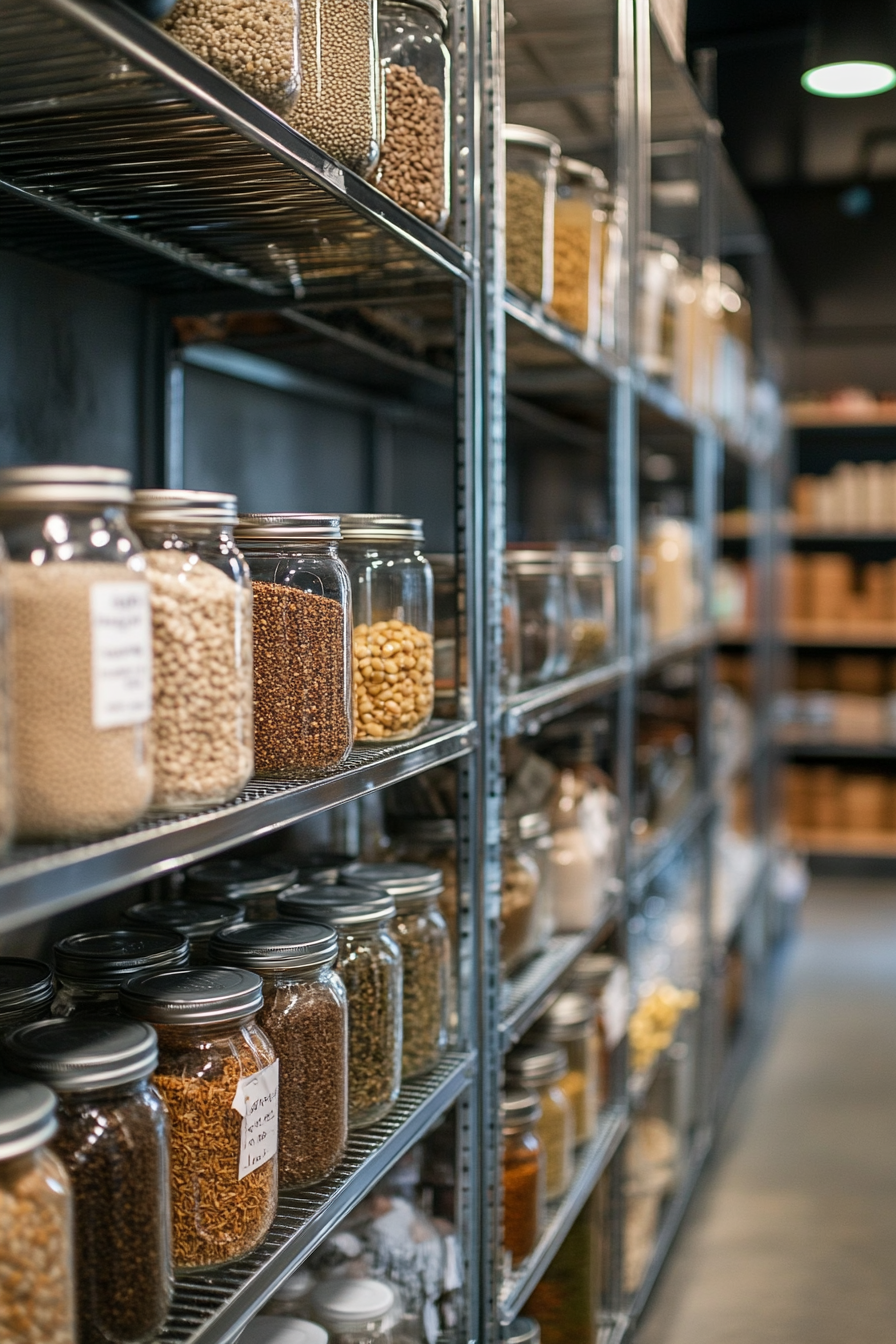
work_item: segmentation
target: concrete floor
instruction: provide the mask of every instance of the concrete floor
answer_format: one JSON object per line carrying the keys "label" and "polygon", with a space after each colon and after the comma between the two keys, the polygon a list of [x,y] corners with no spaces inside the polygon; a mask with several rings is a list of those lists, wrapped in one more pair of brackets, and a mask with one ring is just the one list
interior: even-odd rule
{"label": "concrete floor", "polygon": [[782,995],[772,1036],[737,1098],[731,1118],[636,1335],[638,1344],[893,1344],[896,1339],[896,882],[829,879],[813,881],[800,934],[785,968]]}

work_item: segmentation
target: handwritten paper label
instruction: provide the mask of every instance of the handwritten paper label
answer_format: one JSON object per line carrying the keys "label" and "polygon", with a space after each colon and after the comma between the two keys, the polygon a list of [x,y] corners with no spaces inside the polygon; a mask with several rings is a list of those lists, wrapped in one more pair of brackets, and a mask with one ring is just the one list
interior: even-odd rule
{"label": "handwritten paper label", "polygon": [[131,726],[148,721],[152,710],[152,640],[149,584],[134,582],[98,582],[90,586],[90,604],[92,669],[92,719],[94,728],[100,729]]}
{"label": "handwritten paper label", "polygon": [[240,1180],[273,1158],[277,1152],[279,1095],[279,1060],[248,1077],[240,1079],[232,1106],[242,1117],[238,1176]]}

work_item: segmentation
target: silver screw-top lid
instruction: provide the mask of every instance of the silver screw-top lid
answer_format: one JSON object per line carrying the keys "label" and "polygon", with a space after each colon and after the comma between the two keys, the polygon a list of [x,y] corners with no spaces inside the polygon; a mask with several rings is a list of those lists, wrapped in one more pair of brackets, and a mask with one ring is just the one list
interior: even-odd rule
{"label": "silver screw-top lid", "polygon": [[193,523],[228,526],[236,522],[238,512],[236,495],[221,492],[163,489],[140,489],[133,492],[133,500],[129,513],[130,520],[136,528],[158,524]]}
{"label": "silver screw-top lid", "polygon": [[531,1318],[519,1315],[502,1333],[503,1344],[540,1344],[541,1336],[541,1328],[538,1322]]}
{"label": "silver screw-top lid", "polygon": [[263,1003],[263,981],[251,970],[214,966],[143,974],[129,981],[120,993],[120,1006],[128,1015],[145,1021],[162,1024],[211,1024],[248,1018],[258,1012]]}
{"label": "silver screw-top lid", "polygon": [[523,1046],[514,1049],[507,1057],[506,1070],[509,1077],[528,1086],[539,1086],[555,1082],[564,1077],[569,1070],[567,1051],[561,1046],[548,1042]]}
{"label": "silver screw-top lid", "polygon": [[537,1024],[538,1033],[551,1039],[561,1041],[587,1035],[594,1023],[596,1010],[594,1000],[583,994],[575,992],[569,992],[561,995]]}
{"label": "silver screw-top lid", "polygon": [[31,959],[5,957],[0,959],[0,1024],[49,1004],[54,996],[53,977],[51,968],[43,962]]}
{"label": "silver screw-top lid", "polygon": [[173,930],[190,941],[207,939],[219,930],[242,921],[245,911],[234,901],[176,900],[168,902],[144,902],[129,908],[124,915],[129,924],[141,929],[149,927]]}
{"label": "silver screw-top lid", "polygon": [[343,541],[374,544],[379,541],[405,540],[423,543],[424,537],[422,519],[393,514],[341,514],[340,519],[342,537]]}
{"label": "silver screw-top lid", "polygon": [[279,514],[243,514],[239,516],[235,536],[241,545],[250,545],[254,542],[287,541],[294,540],[299,541],[338,540],[342,537],[339,515],[308,513],[283,513]]}
{"label": "silver screw-top lid", "polygon": [[56,1110],[57,1106],[56,1098],[50,1088],[40,1083],[15,1079],[0,1084],[0,1160],[12,1159],[32,1150],[49,1141],[57,1130]]}
{"label": "silver screw-top lid", "polygon": [[338,938],[334,929],[324,924],[286,921],[238,924],[221,930],[214,935],[209,948],[210,959],[220,965],[241,967],[257,971],[270,970],[309,970],[334,964],[338,953]]}
{"label": "silver screw-top lid", "polygon": [[0,507],[25,507],[46,504],[128,504],[132,497],[130,472],[116,468],[67,464],[51,464],[10,467],[0,470]]}
{"label": "silver screw-top lid", "polygon": [[502,1098],[500,1112],[502,1125],[506,1128],[520,1128],[534,1124],[541,1118],[542,1109],[538,1094],[527,1087],[509,1087]]}
{"label": "silver screw-top lid", "polygon": [[518,818],[518,832],[521,840],[528,841],[540,839],[551,834],[552,827],[549,816],[543,812],[536,812],[523,815]]}
{"label": "silver screw-top lid", "polygon": [[66,979],[94,990],[116,989],[139,971],[185,965],[189,958],[189,943],[176,931],[148,930],[117,930],[79,933],[63,939],[54,946],[55,967],[58,974]]}
{"label": "silver screw-top lid", "polygon": [[326,923],[338,929],[382,924],[396,916],[396,904],[391,896],[377,894],[374,890],[345,885],[320,885],[295,886],[277,897],[277,913],[283,919]]}
{"label": "silver screw-top lid", "polygon": [[398,906],[425,896],[436,896],[444,890],[444,876],[441,869],[422,864],[410,863],[367,863],[355,862],[343,868],[340,875],[343,882],[354,887],[383,892],[392,897]]}
{"label": "silver screw-top lid", "polygon": [[274,859],[216,859],[187,868],[185,876],[186,890],[190,896],[212,897],[217,899],[238,900],[244,897],[277,893],[294,884],[297,880],[298,870],[291,862]]}
{"label": "silver screw-top lid", "polygon": [[83,1014],[67,1019],[47,1020],[16,1028],[0,1049],[9,1068],[25,1076],[47,1084],[59,1092],[96,1091],[149,1078],[156,1066],[158,1058],[157,1038],[153,1029],[145,1023],[114,1018],[100,1019]]}
{"label": "silver screw-top lid", "polygon": [[620,963],[619,959],[614,955],[605,953],[591,953],[580,956],[573,965],[573,986],[575,990],[584,993],[597,994],[603,989],[613,972]]}

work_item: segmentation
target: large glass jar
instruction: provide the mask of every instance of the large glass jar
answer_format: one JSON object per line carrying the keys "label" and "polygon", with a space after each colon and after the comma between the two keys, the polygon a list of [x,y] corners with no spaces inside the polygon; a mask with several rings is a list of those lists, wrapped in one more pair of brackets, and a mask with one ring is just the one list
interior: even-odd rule
{"label": "large glass jar", "polygon": [[596,1011],[599,1106],[606,1104],[611,1094],[611,1055],[625,1034],[629,1017],[629,980],[627,966],[618,957],[605,953],[588,953],[576,960],[571,988],[591,999]]}
{"label": "large glass jar", "polygon": [[513,1267],[517,1267],[533,1250],[539,1238],[545,1217],[545,1151],[535,1129],[542,1115],[537,1093],[525,1088],[510,1088],[501,1102],[501,1125],[503,1141],[502,1175],[503,1197],[503,1245]]}
{"label": "large glass jar", "polygon": [[276,898],[279,893],[295,883],[298,877],[298,868],[291,860],[274,858],[217,858],[186,869],[184,891],[188,898],[221,900],[233,903],[248,920],[272,919],[276,917]]}
{"label": "large glass jar", "polygon": [[298,0],[231,0],[223,7],[212,0],[176,0],[174,6],[161,22],[161,27],[174,39],[275,112],[285,115],[294,104],[300,83]]}
{"label": "large glass jar", "polygon": [[565,675],[570,665],[567,582],[565,557],[561,553],[546,549],[511,549],[506,556],[506,565],[515,585],[519,610],[519,641],[520,649],[518,661],[521,683],[525,687],[552,681]]}
{"label": "large glass jar", "polygon": [[249,563],[253,587],[255,764],[258,773],[287,776],[340,764],[352,747],[351,696],[351,594],[348,574],[335,549],[341,536],[338,517],[315,514],[256,515],[241,516],[235,536]]}
{"label": "large glass jar", "polygon": [[159,1060],[153,1079],[168,1108],[173,1256],[175,1270],[205,1269],[242,1258],[262,1242],[276,1213],[278,1181],[277,1163],[278,1073],[275,1050],[255,1019],[263,1004],[262,980],[253,971],[208,967],[144,974],[131,980],[121,992],[122,1012],[153,1024],[159,1036]]}
{"label": "large glass jar", "polygon": [[52,1147],[67,1169],[74,1196],[74,1240],[79,1344],[140,1344],[154,1337],[166,1318],[172,1292],[168,1166],[168,1127],[165,1107],[149,1079],[158,1058],[156,1032],[141,1022],[82,1018],[65,1021],[44,1021],[17,1029],[7,1040],[2,1054],[10,1069],[50,1086],[59,1094],[58,1129]]}
{"label": "large glass jar", "polygon": [[561,995],[538,1023],[537,1032],[551,1042],[564,1047],[568,1060],[568,1068],[558,1082],[568,1099],[573,1112],[576,1144],[583,1143],[593,1136],[596,1127],[600,1093],[598,1066],[599,1046],[595,1004],[590,998],[580,993],[570,992]]}
{"label": "large glass jar", "polygon": [[53,975],[49,966],[40,961],[24,958],[2,957],[0,961],[0,1037],[16,1027],[46,1017],[54,995]]}
{"label": "large glass jar", "polygon": [[433,643],[433,572],[420,550],[423,540],[422,521],[395,515],[350,515],[341,516],[342,543],[339,550],[351,577],[353,622],[353,696],[355,745],[378,746],[384,741],[414,737],[432,717],[434,698]]}
{"label": "large glass jar", "polygon": [[502,822],[502,869],[500,955],[502,968],[505,974],[513,972],[533,950],[537,908],[537,898],[540,881],[539,868],[526,843],[521,840],[518,819],[507,819]]}
{"label": "large glass jar", "polygon": [[[149,588],[139,542],[127,523],[125,508],[131,498],[129,472],[99,467],[32,466],[0,470],[0,522],[9,550],[11,708],[15,731],[12,756],[13,806],[17,836],[31,840],[85,838],[115,831],[135,821],[145,810],[152,796],[150,721],[152,710],[152,639]],[[0,787],[0,817],[7,815]]]}
{"label": "large glass jar", "polygon": [[212,937],[218,930],[243,921],[244,915],[237,903],[214,901],[173,900],[165,902],[143,902],[129,908],[125,913],[126,922],[132,927],[142,930],[149,928],[171,930],[188,941],[190,965],[201,965],[207,963],[209,943]]}
{"label": "large glass jar", "polygon": [[576,1124],[571,1103],[560,1082],[570,1072],[566,1050],[549,1042],[544,1044],[526,1045],[513,1050],[506,1058],[507,1079],[537,1092],[541,1105],[541,1117],[535,1126],[545,1153],[545,1193],[548,1200],[560,1199],[572,1180]]}
{"label": "large glass jar", "polygon": [[64,1167],[47,1146],[56,1132],[56,1099],[50,1088],[37,1083],[8,1080],[0,1089],[0,1338],[14,1344],[75,1344],[72,1238],[72,1201],[69,1180]]}
{"label": "large glass jar", "polygon": [[601,1222],[602,1190],[600,1186],[589,1197],[524,1307],[525,1311],[539,1320],[541,1344],[595,1344],[595,1322],[601,1302],[602,1264],[603,1257],[600,1233]]}
{"label": "large glass jar", "polygon": [[118,1011],[118,991],[131,977],[144,971],[168,969],[185,965],[189,957],[189,943],[179,932],[144,929],[88,932],[70,935],[54,945],[56,992],[48,1015],[64,1019],[85,1011],[94,1016],[116,1016]]}
{"label": "large glass jar", "polygon": [[361,1278],[338,1278],[320,1283],[311,1295],[311,1307],[318,1321],[327,1330],[330,1344],[392,1344],[401,1311],[395,1290],[388,1284],[378,1280]]}
{"label": "large glass jar", "polygon": [[553,844],[550,859],[553,875],[553,888],[558,930],[562,932],[581,932],[591,927],[605,907],[608,884],[615,874],[618,839],[618,802],[602,772],[596,766],[582,765],[561,769],[552,806]]}
{"label": "large glass jar", "polygon": [[551,135],[534,128],[507,124],[504,128],[506,162],[506,281],[529,297],[548,306],[551,302],[553,290],[554,220],[557,170],[560,158],[560,145]]}
{"label": "large glass jar", "polygon": [[522,815],[516,821],[520,846],[533,860],[538,870],[538,885],[536,891],[529,950],[533,952],[544,947],[546,940],[550,938],[555,928],[552,857],[553,841],[550,818],[546,812],[535,812]]}
{"label": "large glass jar", "polygon": [[354,863],[342,869],[341,878],[350,885],[381,891],[395,900],[396,914],[391,931],[401,951],[403,970],[403,1024],[402,1077],[406,1079],[427,1071],[437,1063],[447,1048],[451,954],[448,927],[438,905],[444,882],[441,869],[414,863],[394,863],[380,864]]}
{"label": "large glass jar", "polygon": [[671,638],[693,625],[700,617],[700,588],[698,570],[698,551],[695,541],[693,524],[687,520],[669,517],[658,517],[646,520],[641,550],[641,605],[649,639],[656,642]]}
{"label": "large glass jar", "polygon": [[611,653],[615,643],[615,566],[609,555],[600,552],[576,551],[570,554],[568,564],[569,587],[568,596],[570,612],[571,672],[575,673],[599,665]]}
{"label": "large glass jar", "polygon": [[265,1002],[257,1020],[275,1049],[279,1062],[279,1178],[281,1187],[304,1186],[323,1179],[340,1163],[346,1149],[348,1116],[348,1003],[345,988],[334,967],[338,952],[337,934],[330,926],[289,921],[237,925],[220,931],[212,940],[210,955],[212,962],[253,970],[262,976]]}
{"label": "large glass jar", "polygon": [[379,49],[384,71],[385,107],[385,137],[379,163],[378,186],[401,205],[441,231],[448,220],[450,192],[450,59],[446,41],[448,15],[442,0],[378,0]]}
{"label": "large glass jar", "polygon": [[143,545],[152,597],[153,645],[153,809],[160,811],[189,811],[227,802],[240,792],[253,770],[252,697],[252,597],[248,568],[233,541],[237,497],[201,491],[137,490],[128,516]]}
{"label": "large glass jar", "polygon": [[676,292],[679,264],[679,249],[676,243],[656,235],[649,235],[641,260],[637,321],[637,353],[640,364],[646,373],[653,377],[668,378],[673,374],[675,357]]}
{"label": "large glass jar", "polygon": [[502,572],[501,661],[501,691],[508,696],[517,694],[522,687],[522,645],[520,600],[516,566],[505,556]]}
{"label": "large glass jar", "polygon": [[378,161],[382,136],[379,101],[381,96],[375,0],[302,0],[300,11],[300,42],[302,61],[302,79],[300,92],[288,117],[289,124],[342,164],[365,177],[371,173]]}
{"label": "large glass jar", "polygon": [[564,156],[559,163],[554,224],[554,269],[551,308],[558,318],[595,341],[599,337],[601,312],[601,277],[608,204],[606,177],[599,168]]}
{"label": "large glass jar", "polygon": [[278,897],[277,908],[281,919],[322,922],[335,927],[339,941],[338,970],[347,989],[349,1020],[349,1129],[368,1128],[389,1113],[397,1098],[401,1081],[403,1016],[402,959],[400,950],[390,931],[396,912],[393,899],[339,884],[294,887]]}
{"label": "large glass jar", "polygon": [[433,665],[435,700],[438,717],[453,718],[457,713],[457,683],[458,679],[457,650],[459,603],[463,603],[463,594],[458,592],[456,556],[449,553],[430,553],[428,559],[433,572],[433,596],[434,630]]}

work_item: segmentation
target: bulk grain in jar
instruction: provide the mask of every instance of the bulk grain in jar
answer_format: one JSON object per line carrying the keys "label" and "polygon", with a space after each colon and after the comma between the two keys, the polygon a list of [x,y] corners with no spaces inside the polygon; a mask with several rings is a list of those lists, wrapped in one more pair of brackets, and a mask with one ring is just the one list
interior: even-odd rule
{"label": "bulk grain in jar", "polygon": [[506,278],[508,283],[533,300],[549,306],[553,294],[554,218],[557,170],[560,158],[560,145],[552,136],[535,128],[508,124],[504,129],[506,160]]}
{"label": "bulk grain in jar", "polygon": [[600,334],[602,261],[608,209],[607,180],[602,170],[580,161],[564,157],[559,162],[554,223],[553,290],[550,307],[557,317],[590,339],[597,340]]}
{"label": "bulk grain in jar", "polygon": [[503,1203],[503,1245],[513,1267],[517,1267],[534,1249],[544,1223],[545,1213],[545,1150],[535,1128],[541,1118],[541,1105],[537,1094],[529,1088],[509,1088],[502,1100],[500,1116],[503,1144],[502,1171]]}
{"label": "bulk grain in jar", "polygon": [[157,1060],[157,1040],[152,1028],[134,1021],[92,1019],[86,1016],[67,1021],[45,1021],[16,1029],[3,1046],[3,1059],[11,1070],[52,1087],[59,1095],[59,1127],[52,1146],[67,1170],[74,1196],[74,1240],[79,1344],[140,1344],[155,1337],[166,1317],[171,1297],[170,1220],[168,1177],[168,1130],[165,1106],[149,1080]]}
{"label": "bulk grain in jar", "polygon": [[591,1138],[595,1132],[600,1096],[599,1059],[599,1038],[596,1016],[596,1007],[592,999],[580,993],[570,992],[561,995],[535,1027],[536,1034],[552,1044],[562,1047],[569,1065],[559,1080],[559,1085],[568,1098],[574,1119],[575,1143],[582,1143]]}
{"label": "bulk grain in jar", "polygon": [[122,1012],[153,1024],[159,1037],[159,1060],[153,1078],[169,1113],[173,1262],[177,1271],[209,1268],[240,1259],[262,1243],[276,1212],[278,1180],[277,1165],[278,1065],[273,1045],[255,1021],[263,1005],[262,980],[254,972],[217,966],[147,974],[133,978],[121,992]]}
{"label": "bulk grain in jar", "polygon": [[143,902],[129,908],[124,914],[128,925],[139,930],[153,929],[170,930],[188,941],[189,959],[193,966],[207,963],[209,943],[214,934],[221,929],[243,921],[244,913],[234,902],[174,900],[165,902]]}
{"label": "bulk grain in jar", "polygon": [[129,472],[108,468],[53,465],[0,470],[0,524],[9,549],[11,707],[15,729],[13,744],[13,807],[18,837],[31,840],[75,839],[103,835],[129,825],[145,811],[153,794],[149,719],[152,712],[152,640],[149,591],[140,544],[127,523],[125,509],[131,498]]}
{"label": "bulk grain in jar", "polygon": [[252,597],[248,569],[232,538],[236,515],[236,496],[206,492],[164,490],[137,490],[128,516],[144,547],[147,576],[151,590],[153,632],[153,809],[161,811],[189,811],[227,802],[240,792],[253,770],[252,697]]}
{"label": "bulk grain in jar", "polygon": [[171,37],[275,112],[285,115],[295,102],[300,83],[298,0],[177,0],[160,25]]}
{"label": "bulk grain in jar", "polygon": [[377,181],[380,189],[415,215],[442,231],[446,225],[449,211],[450,169],[450,58],[446,43],[448,14],[441,0],[379,0],[378,13],[380,55],[384,70],[385,134]]}
{"label": "bulk grain in jar", "polygon": [[276,898],[279,893],[295,883],[300,871],[290,859],[272,858],[218,858],[187,868],[185,875],[184,892],[187,898],[219,900],[232,903],[246,919],[252,921],[276,918]]}
{"label": "bulk grain in jar", "polygon": [[568,594],[571,654],[571,672],[575,673],[599,665],[611,654],[615,646],[615,563],[609,554],[585,551],[573,551],[568,558]]}
{"label": "bulk grain in jar", "polygon": [[92,1016],[117,1016],[119,989],[133,976],[145,971],[168,969],[185,965],[189,957],[189,944],[181,933],[171,930],[144,929],[87,932],[70,935],[53,946],[57,989],[48,1015],[58,1018],[66,1018],[85,1011]]}
{"label": "bulk grain in jar", "polygon": [[0,1038],[17,1026],[39,1020],[47,1016],[54,996],[53,974],[49,966],[40,961],[24,958],[2,957],[0,961]]}
{"label": "bulk grain in jar", "polygon": [[570,1100],[560,1084],[570,1070],[566,1049],[547,1043],[521,1046],[510,1052],[506,1060],[507,1077],[521,1087],[530,1088],[538,1094],[541,1107],[541,1116],[535,1128],[544,1148],[545,1158],[545,1193],[548,1200],[557,1199],[565,1193],[572,1179],[575,1141],[575,1119]]}
{"label": "bulk grain in jar", "polygon": [[339,162],[365,177],[377,166],[381,143],[381,74],[379,66],[375,0],[301,0],[300,41],[302,60],[302,85],[288,119],[290,125]]}

